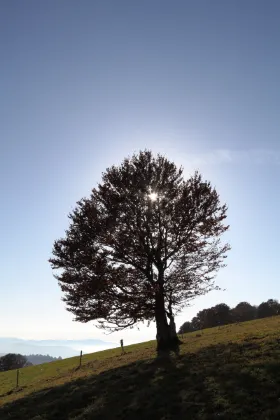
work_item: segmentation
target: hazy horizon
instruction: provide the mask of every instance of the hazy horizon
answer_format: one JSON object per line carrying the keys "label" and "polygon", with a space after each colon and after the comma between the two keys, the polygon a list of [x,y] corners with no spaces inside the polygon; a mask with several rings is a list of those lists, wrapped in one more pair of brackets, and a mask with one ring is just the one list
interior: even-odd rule
{"label": "hazy horizon", "polygon": [[26,355],[35,354],[49,355],[53,357],[57,357],[61,356],[63,358],[78,356],[82,350],[83,354],[95,352],[117,347],[118,343],[102,341],[100,340],[50,340],[30,340],[20,339],[13,337],[0,337],[0,355],[2,354],[13,353]]}

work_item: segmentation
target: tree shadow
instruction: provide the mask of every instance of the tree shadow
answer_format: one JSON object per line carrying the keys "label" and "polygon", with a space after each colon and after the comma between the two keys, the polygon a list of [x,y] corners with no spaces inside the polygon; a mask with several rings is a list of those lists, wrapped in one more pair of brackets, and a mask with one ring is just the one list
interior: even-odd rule
{"label": "tree shadow", "polygon": [[108,419],[162,419],[220,419],[233,420],[238,419],[271,420],[280,418],[280,363],[277,359],[278,349],[275,345],[276,341],[265,347],[260,342],[242,342],[244,343],[210,346],[194,353],[183,353],[181,348],[181,354],[167,353],[162,357],[141,361],[84,378],[75,380],[60,386],[45,389],[3,406],[0,410],[0,420],[12,419],[17,420],[51,420],[56,419],[65,420]]}
{"label": "tree shadow", "polygon": [[177,343],[170,348],[169,349],[161,350],[157,350],[157,359],[166,359],[167,361],[169,358],[171,362],[173,356],[174,357],[179,357],[180,353],[180,345],[184,344],[183,343],[182,341],[178,341]]}

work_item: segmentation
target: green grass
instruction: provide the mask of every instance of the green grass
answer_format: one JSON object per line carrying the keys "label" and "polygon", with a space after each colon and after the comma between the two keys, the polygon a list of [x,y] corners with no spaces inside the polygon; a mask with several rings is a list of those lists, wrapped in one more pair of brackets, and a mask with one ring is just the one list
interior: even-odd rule
{"label": "green grass", "polygon": [[265,319],[191,333],[184,335],[179,354],[173,354],[157,358],[154,341],[126,347],[126,355],[121,355],[120,349],[109,350],[84,356],[82,368],[77,369],[80,358],[76,357],[23,369],[21,370],[19,389],[15,389],[16,371],[0,373],[0,419],[29,420],[65,419],[74,420],[99,419],[228,419],[244,419],[265,420],[280,419],[280,316]]}

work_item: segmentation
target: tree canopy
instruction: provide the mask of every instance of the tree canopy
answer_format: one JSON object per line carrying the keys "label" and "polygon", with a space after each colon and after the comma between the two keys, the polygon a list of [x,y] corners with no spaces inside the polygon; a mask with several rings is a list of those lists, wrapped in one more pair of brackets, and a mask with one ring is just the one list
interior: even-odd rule
{"label": "tree canopy", "polygon": [[266,302],[262,302],[257,309],[257,314],[258,318],[262,318],[271,316],[276,315],[278,315],[280,312],[280,306],[277,300],[271,299],[270,299]]}
{"label": "tree canopy", "polygon": [[214,278],[217,272],[224,264],[229,245],[221,243],[220,237],[229,228],[224,223],[226,217],[227,207],[221,204],[217,190],[197,172],[185,181],[183,177],[183,169],[178,167],[162,155],[153,156],[151,152],[146,150],[124,160],[120,166],[112,166],[103,173],[101,183],[93,189],[90,197],[80,200],[70,215],[70,226],[64,237],[54,242],[53,256],[50,260],[53,269],[59,270],[56,277],[61,287],[68,310],[74,314],[77,321],[85,322],[96,320],[99,326],[112,331],[130,327],[142,321],[156,321],[158,349],[166,348],[178,341],[175,328],[174,317],[190,300],[215,288]]}
{"label": "tree canopy", "polygon": [[17,369],[25,367],[30,366],[33,364],[29,362],[28,362],[27,358],[23,355],[19,354],[8,353],[0,358],[0,371],[6,371],[14,369]]}
{"label": "tree canopy", "polygon": [[256,315],[257,307],[253,306],[247,302],[240,302],[236,307],[231,310],[231,315],[233,323],[234,322],[239,322],[248,321],[253,319],[256,318],[257,313]]}

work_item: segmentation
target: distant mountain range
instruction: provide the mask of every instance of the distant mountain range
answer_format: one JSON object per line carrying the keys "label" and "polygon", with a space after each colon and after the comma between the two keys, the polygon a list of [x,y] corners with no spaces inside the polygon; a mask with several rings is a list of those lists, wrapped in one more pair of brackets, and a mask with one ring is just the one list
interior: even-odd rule
{"label": "distant mountain range", "polygon": [[84,353],[88,353],[106,349],[116,347],[116,343],[93,339],[75,340],[27,340],[16,338],[0,337],[0,356],[9,353],[18,353],[23,355],[38,354],[49,355],[53,357],[60,357],[65,358],[75,356],[79,354],[81,349]]}
{"label": "distant mountain range", "polygon": [[37,355],[24,355],[27,359],[32,365],[37,365],[45,363],[54,362],[52,361],[62,360],[62,358],[57,358],[47,355],[35,354]]}

